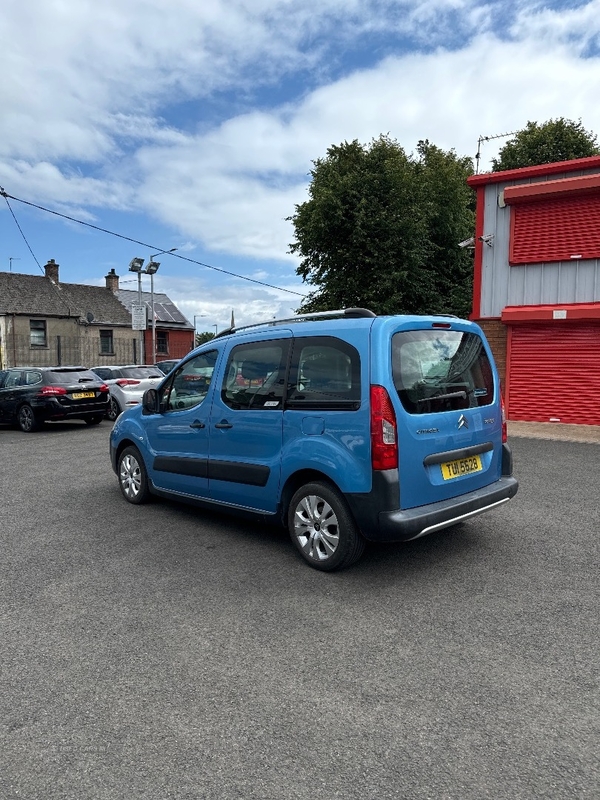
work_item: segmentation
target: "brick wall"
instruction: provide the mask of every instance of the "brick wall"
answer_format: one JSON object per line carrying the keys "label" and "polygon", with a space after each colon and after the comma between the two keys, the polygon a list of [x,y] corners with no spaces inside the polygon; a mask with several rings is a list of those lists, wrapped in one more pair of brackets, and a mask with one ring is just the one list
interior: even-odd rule
{"label": "brick wall", "polygon": [[507,326],[502,323],[499,319],[481,319],[475,321],[483,330],[492,350],[503,388],[505,386],[506,370],[507,344]]}

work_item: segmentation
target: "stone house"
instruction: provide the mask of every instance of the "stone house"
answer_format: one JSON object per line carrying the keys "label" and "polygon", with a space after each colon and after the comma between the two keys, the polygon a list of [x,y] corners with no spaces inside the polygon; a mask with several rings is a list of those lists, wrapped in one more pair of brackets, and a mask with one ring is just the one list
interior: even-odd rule
{"label": "stone house", "polygon": [[[119,290],[119,278],[113,268],[105,278],[106,286],[63,283],[59,281],[59,266],[52,258],[44,267],[45,274],[40,276],[0,271],[0,368],[11,366],[37,366],[63,364],[80,364],[87,366],[102,364],[152,363],[152,336],[150,326],[141,335],[132,329],[131,304],[137,300],[137,291]],[[194,347],[194,328],[165,294],[154,293],[156,327],[156,359],[181,357]],[[150,294],[142,293],[142,299],[150,315]]]}

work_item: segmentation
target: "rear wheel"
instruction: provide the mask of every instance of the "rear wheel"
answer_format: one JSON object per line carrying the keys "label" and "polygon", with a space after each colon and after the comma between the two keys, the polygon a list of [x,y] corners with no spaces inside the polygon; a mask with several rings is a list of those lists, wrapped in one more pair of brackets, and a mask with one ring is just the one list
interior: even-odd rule
{"label": "rear wheel", "polygon": [[116,420],[119,415],[121,411],[117,402],[113,397],[111,397],[106,415],[109,420],[112,421]]}
{"label": "rear wheel", "polygon": [[141,504],[147,502],[150,498],[149,484],[145,467],[143,460],[137,448],[130,446],[125,448],[119,456],[118,465],[118,476],[120,488],[123,495],[127,501],[133,504]]}
{"label": "rear wheel", "polygon": [[288,527],[291,538],[300,553],[310,566],[320,570],[329,571],[346,567],[358,560],[364,551],[365,541],[341,494],[324,483],[314,482],[301,487],[293,496],[288,511]]}
{"label": "rear wheel", "polygon": [[20,428],[23,432],[34,432],[40,428],[40,424],[36,419],[32,408],[28,405],[22,405],[17,412],[17,421]]}
{"label": "rear wheel", "polygon": [[95,415],[97,416],[89,417],[85,418],[85,420],[86,424],[91,425],[97,425],[101,423],[102,421],[102,416],[100,415]]}

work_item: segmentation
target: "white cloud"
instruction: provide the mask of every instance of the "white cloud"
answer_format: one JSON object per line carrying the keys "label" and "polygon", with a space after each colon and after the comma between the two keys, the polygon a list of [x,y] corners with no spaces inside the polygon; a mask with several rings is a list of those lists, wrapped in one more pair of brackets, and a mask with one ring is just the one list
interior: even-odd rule
{"label": "white cloud", "polygon": [[[0,87],[0,181],[10,193],[76,210],[88,219],[101,207],[141,211],[211,251],[287,263],[291,274],[295,260],[286,254],[293,230],[285,219],[305,197],[311,160],[324,156],[329,145],[356,138],[363,142],[388,131],[410,152],[423,137],[444,148],[474,156],[479,135],[493,135],[522,128],[529,119],[541,121],[559,116],[582,120],[585,127],[600,132],[600,111],[596,106],[598,56],[584,58],[600,32],[600,0],[557,11],[530,3],[478,3],[473,0],[295,0],[179,0],[90,1],[6,0],[0,14],[5,79]],[[169,116],[178,101],[199,102],[229,88],[243,95],[301,68],[298,93],[276,107],[237,113],[210,127],[199,115],[196,126]],[[397,31],[420,42],[418,49],[386,56],[370,68],[353,70],[334,82],[326,80],[329,54],[340,59],[362,37],[383,31]],[[484,144],[482,168],[503,144],[501,140]],[[302,91],[301,78],[311,66],[313,86]],[[498,22],[503,13],[512,22],[502,29]],[[228,108],[240,108],[230,93]],[[452,47],[438,45],[452,35]]]}
{"label": "white cloud", "polygon": [[[160,197],[156,210],[160,217],[217,250],[269,258],[284,258],[292,231],[285,219],[304,198],[311,160],[324,155],[329,145],[356,138],[365,143],[382,132],[390,132],[410,152],[423,137],[444,148],[474,157],[479,135],[493,136],[522,128],[529,119],[543,121],[552,117],[583,118],[585,126],[600,131],[600,112],[596,105],[598,59],[582,59],[568,45],[555,42],[552,48],[537,40],[504,41],[490,34],[482,34],[461,49],[387,58],[375,68],[358,72],[311,93],[297,106],[239,116],[202,136],[190,137],[182,147],[147,148],[139,153],[140,172],[145,174],[143,196]],[[503,140],[482,146],[482,169],[487,165]]]}

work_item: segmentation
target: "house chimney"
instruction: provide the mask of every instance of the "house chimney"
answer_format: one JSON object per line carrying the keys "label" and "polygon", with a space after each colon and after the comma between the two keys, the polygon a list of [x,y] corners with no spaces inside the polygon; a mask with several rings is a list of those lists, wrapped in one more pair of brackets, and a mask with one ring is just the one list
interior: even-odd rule
{"label": "house chimney", "polygon": [[105,276],[106,288],[110,290],[115,295],[119,289],[119,276],[115,273],[115,269],[113,267],[109,273]]}
{"label": "house chimney", "polygon": [[44,268],[45,270],[45,276],[53,282],[58,285],[59,281],[59,264],[56,263],[54,259],[49,259]]}

